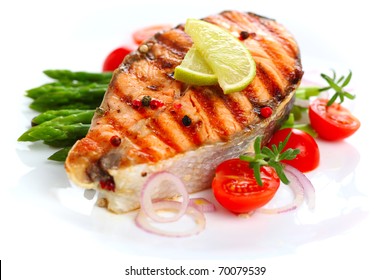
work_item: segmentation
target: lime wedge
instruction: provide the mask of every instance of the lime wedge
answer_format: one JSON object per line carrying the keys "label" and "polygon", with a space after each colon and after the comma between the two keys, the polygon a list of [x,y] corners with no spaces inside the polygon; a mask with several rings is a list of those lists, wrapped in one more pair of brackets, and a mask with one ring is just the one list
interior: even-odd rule
{"label": "lime wedge", "polygon": [[227,31],[217,26],[202,20],[192,19],[187,19],[185,26],[185,32],[190,35],[194,43],[196,49],[206,62],[218,79],[218,83],[226,94],[243,90],[249,85],[256,75],[256,65],[250,52],[237,38]]}
{"label": "lime wedge", "polygon": [[202,86],[218,84],[218,80],[216,76],[203,58],[195,48],[196,47],[192,47],[187,53],[184,58],[181,64],[175,68],[174,74],[174,78],[178,80],[189,84]]}

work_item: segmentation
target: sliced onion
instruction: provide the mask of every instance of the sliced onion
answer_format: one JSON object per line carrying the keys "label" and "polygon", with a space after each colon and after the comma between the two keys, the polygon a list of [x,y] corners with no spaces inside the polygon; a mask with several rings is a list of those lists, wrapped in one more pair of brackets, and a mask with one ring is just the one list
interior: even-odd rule
{"label": "sliced onion", "polygon": [[191,206],[195,208],[204,213],[209,212],[214,212],[216,209],[215,205],[208,200],[204,198],[191,198],[189,204],[189,206]]}
{"label": "sliced onion", "polygon": [[292,190],[294,194],[294,200],[290,203],[284,206],[270,209],[266,208],[261,208],[258,210],[260,213],[271,214],[278,214],[288,212],[296,209],[301,206],[305,199],[306,198],[308,205],[309,209],[314,209],[315,203],[314,188],[309,179],[301,172],[297,169],[287,164],[286,163],[284,170],[287,177],[290,182],[288,185]]}
{"label": "sliced onion", "polygon": [[290,165],[286,164],[284,170],[295,175],[301,184],[304,192],[305,199],[309,209],[312,210],[315,208],[315,191],[314,187],[309,179],[302,172],[295,168]]}
{"label": "sliced onion", "polygon": [[[185,187],[183,182],[178,177],[171,173],[164,171],[152,174],[148,180],[145,183],[141,191],[141,198],[140,202],[142,211],[149,217],[156,222],[160,222],[164,223],[177,221],[181,217],[185,214],[189,203],[189,195]],[[153,196],[155,189],[159,187],[165,181],[169,182],[175,187],[182,198],[182,202],[179,202],[180,207],[178,210],[176,205],[175,211],[176,209],[174,216],[167,217],[157,214],[158,210],[156,207],[157,204],[153,201]]]}
{"label": "sliced onion", "polygon": [[[171,237],[184,237],[194,235],[204,230],[206,221],[203,213],[192,206],[187,206],[185,212],[185,214],[193,218],[196,224],[196,226],[185,231],[169,231],[156,227],[151,224],[147,214],[141,208],[136,217],[135,222],[138,227],[150,233],[157,234],[162,236]],[[155,209],[158,210],[181,211],[182,207],[182,202],[172,201],[163,200],[153,203]]]}

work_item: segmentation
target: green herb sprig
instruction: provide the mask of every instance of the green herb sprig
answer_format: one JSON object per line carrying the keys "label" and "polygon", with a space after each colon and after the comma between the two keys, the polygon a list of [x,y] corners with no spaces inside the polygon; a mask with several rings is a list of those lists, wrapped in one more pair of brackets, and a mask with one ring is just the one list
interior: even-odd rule
{"label": "green herb sprig", "polygon": [[[324,86],[304,86],[300,87],[296,90],[295,95],[296,100],[308,100],[312,97],[316,97],[320,95],[323,91],[334,91],[333,94],[327,103],[327,106],[331,106],[337,99],[340,99],[339,104],[343,103],[346,98],[351,99],[355,99],[355,95],[352,94],[345,90],[345,88],[350,82],[352,78],[352,74],[351,70],[345,78],[345,76],[337,77],[336,71],[332,70],[332,77],[326,74],[322,73],[320,75],[328,84]],[[308,109],[307,107],[294,104],[289,116],[288,120],[282,125],[282,128],[294,128],[299,129],[308,133],[314,137],[317,137],[317,134],[311,126],[310,123],[305,122],[304,116],[308,117]]]}
{"label": "green herb sprig", "polygon": [[345,88],[350,82],[352,78],[352,72],[350,71],[346,78],[345,76],[337,77],[336,71],[332,70],[333,75],[331,77],[326,74],[322,73],[320,75],[329,85],[322,87],[317,86],[299,87],[296,91],[295,97],[298,99],[308,100],[311,96],[312,97],[318,96],[321,92],[329,90],[334,90],[334,93],[328,102],[328,106],[332,105],[339,97],[340,101],[340,105],[346,98],[355,99],[355,95],[352,94],[346,91]]}
{"label": "green herb sprig", "polygon": [[289,133],[285,140],[277,145],[273,144],[270,149],[268,146],[261,147],[261,138],[257,136],[254,142],[254,156],[248,155],[241,155],[240,158],[241,160],[246,161],[250,163],[250,167],[254,170],[254,175],[258,185],[262,186],[262,181],[260,171],[261,166],[270,166],[274,168],[277,174],[280,179],[284,184],[288,184],[289,181],[284,172],[284,167],[281,161],[284,160],[292,160],[299,154],[300,150],[298,149],[292,149],[290,148],[283,152],[282,152],[286,145],[290,137],[291,133]]}
{"label": "green herb sprig", "polygon": [[340,104],[344,102],[345,98],[351,99],[351,100],[355,99],[355,95],[352,94],[348,92],[344,89],[349,83],[351,80],[352,76],[352,72],[350,70],[347,76],[348,77],[342,76],[339,78],[337,78],[336,71],[332,70],[333,74],[332,78],[322,72],[321,76],[324,80],[325,79],[329,86],[320,89],[320,91],[323,91],[331,89],[335,91],[333,95],[329,100],[327,104],[327,106],[331,106],[339,97],[339,102]]}

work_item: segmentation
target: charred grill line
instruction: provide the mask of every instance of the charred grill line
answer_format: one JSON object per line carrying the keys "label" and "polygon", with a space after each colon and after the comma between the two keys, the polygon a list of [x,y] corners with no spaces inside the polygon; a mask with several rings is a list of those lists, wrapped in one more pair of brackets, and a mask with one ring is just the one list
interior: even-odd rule
{"label": "charred grill line", "polygon": [[299,54],[299,50],[293,46],[292,47],[291,41],[291,37],[290,39],[285,37],[287,35],[280,32],[282,31],[276,28],[275,29],[276,23],[275,21],[270,21],[259,18],[260,20],[258,21],[259,25],[258,26],[267,32],[279,42],[280,42],[281,47],[287,52],[290,57],[296,58]]}
{"label": "charred grill line", "polygon": [[263,84],[269,93],[280,100],[280,97],[284,96],[284,94],[283,90],[276,81],[276,79],[266,72],[265,68],[261,65],[257,64],[256,70],[256,74],[259,78],[259,79]]}
{"label": "charred grill line", "polygon": [[237,123],[239,123],[242,128],[246,126],[248,124],[249,120],[248,111],[241,107],[241,103],[235,100],[234,99],[232,95],[223,95],[222,98],[226,108],[229,110],[234,117]]}
{"label": "charred grill line", "polygon": [[223,120],[220,119],[216,108],[216,101],[217,97],[215,96],[211,96],[210,92],[206,89],[198,87],[197,87],[193,89],[193,93],[196,100],[200,103],[201,107],[203,110],[215,132],[217,132],[218,136],[222,139],[226,139],[229,133],[226,129]]}
{"label": "charred grill line", "polygon": [[[191,46],[192,46],[192,42],[190,38],[187,34],[182,31],[178,29],[171,29],[171,30],[161,34],[156,34],[154,37],[157,43],[163,46],[168,50],[174,55],[180,57],[182,60],[188,51]],[[181,39],[180,41],[176,40],[173,40],[172,37]],[[187,37],[187,40],[183,39]],[[173,36],[175,34],[178,36]]]}

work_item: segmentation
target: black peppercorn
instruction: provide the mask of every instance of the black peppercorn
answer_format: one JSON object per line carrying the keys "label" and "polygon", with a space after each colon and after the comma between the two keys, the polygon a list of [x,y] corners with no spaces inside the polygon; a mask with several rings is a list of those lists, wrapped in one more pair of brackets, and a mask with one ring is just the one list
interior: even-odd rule
{"label": "black peppercorn", "polygon": [[191,122],[191,118],[186,115],[182,118],[182,122],[184,126],[190,126],[192,121]]}

